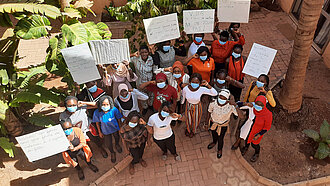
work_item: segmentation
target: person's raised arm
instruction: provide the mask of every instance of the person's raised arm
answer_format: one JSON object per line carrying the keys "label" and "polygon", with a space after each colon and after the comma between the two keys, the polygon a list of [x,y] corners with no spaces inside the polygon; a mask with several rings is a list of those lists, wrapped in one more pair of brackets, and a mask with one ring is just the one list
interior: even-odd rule
{"label": "person's raised arm", "polygon": [[229,99],[229,104],[234,106],[238,115],[238,116],[240,119],[244,119],[244,115],[242,111],[233,99],[231,99],[230,101]]}
{"label": "person's raised arm", "polygon": [[209,84],[206,80],[203,80],[201,84],[202,86],[206,86],[207,88],[204,92],[204,94],[207,94],[211,96],[216,96],[218,94],[216,90],[210,85]]}
{"label": "person's raised arm", "polygon": [[183,65],[189,65],[189,62],[194,58],[198,58],[199,57],[198,54],[195,54],[190,57],[185,59],[187,60],[183,61]]}
{"label": "person's raised arm", "polygon": [[226,81],[230,82],[228,83],[236,87],[241,88],[243,88],[241,89],[245,88],[245,85],[242,83],[234,79],[229,76],[227,76],[226,79]]}
{"label": "person's raised arm", "polygon": [[128,91],[133,92],[137,95],[137,99],[140,100],[145,100],[149,99],[148,95],[141,92],[137,89],[131,89]]}
{"label": "person's raised arm", "polygon": [[152,85],[156,85],[156,81],[147,81],[149,82],[142,83],[139,88],[142,90],[146,88],[147,86]]}

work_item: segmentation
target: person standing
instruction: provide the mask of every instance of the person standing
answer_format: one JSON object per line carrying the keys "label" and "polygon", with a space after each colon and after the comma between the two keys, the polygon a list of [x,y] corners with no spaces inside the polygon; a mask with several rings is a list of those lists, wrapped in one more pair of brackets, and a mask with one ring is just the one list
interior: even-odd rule
{"label": "person standing", "polygon": [[92,153],[89,147],[86,143],[86,140],[83,133],[80,128],[76,127],[73,127],[71,122],[69,118],[66,120],[61,122],[61,125],[68,140],[70,144],[69,150],[62,152],[63,159],[64,159],[66,163],[73,166],[77,170],[79,179],[84,180],[85,178],[84,173],[78,162],[78,156],[85,161],[90,169],[94,172],[98,172],[98,168],[91,162]]}
{"label": "person standing", "polygon": [[171,121],[176,120],[183,120],[184,122],[185,118],[182,115],[172,112],[171,108],[171,103],[166,101],[162,103],[160,107],[158,112],[150,116],[147,127],[150,134],[153,134],[153,140],[163,152],[162,159],[165,161],[167,158],[167,151],[169,151],[173,155],[175,160],[179,161],[182,159],[181,158],[177,152],[175,144],[175,136],[172,130],[170,125]]}
{"label": "person standing", "polygon": [[227,89],[231,86],[237,87],[243,89],[245,87],[243,83],[240,82],[235,80],[229,76],[228,77],[226,69],[221,69],[216,73],[213,87],[217,90],[218,94],[221,90],[222,89]]}
{"label": "person standing", "polygon": [[163,68],[172,67],[175,61],[175,57],[176,55],[181,56],[186,56],[186,50],[183,44],[180,44],[180,46],[178,48],[173,46],[171,46],[171,41],[169,40],[170,41],[165,41],[157,44],[157,49],[153,55],[152,55],[154,63],[154,64],[158,66],[158,68]]}
{"label": "person standing", "polygon": [[213,141],[209,144],[207,148],[211,149],[218,143],[217,159],[222,157],[222,150],[224,142],[224,137],[228,128],[230,122],[230,118],[231,114],[241,117],[239,118],[243,118],[243,114],[241,110],[239,109],[237,104],[232,100],[229,101],[230,93],[231,92],[227,89],[222,89],[218,95],[217,100],[209,104],[208,111],[210,113],[211,117],[211,123],[210,127],[212,134]]}
{"label": "person standing", "polygon": [[[202,116],[203,109],[202,108],[201,98],[204,94],[212,96],[216,96],[217,94],[216,90],[212,87],[210,86],[206,80],[202,80],[202,76],[198,73],[194,73],[191,77],[190,80],[190,84],[183,89],[182,94],[183,98],[182,99],[182,104],[187,100],[186,106],[185,113],[187,119],[186,123],[187,127],[185,134],[191,138],[193,137],[196,132],[196,130],[200,123]],[[207,105],[208,108],[208,103],[202,103]]]}
{"label": "person standing", "polygon": [[254,154],[249,161],[254,162],[259,158],[260,150],[260,145],[259,145],[264,135],[271,127],[273,117],[272,116],[272,112],[271,112],[266,108],[266,104],[267,100],[265,96],[259,95],[255,100],[255,102],[249,105],[254,107],[253,111],[255,115],[255,117],[253,121],[252,127],[248,135],[247,140],[246,146],[242,149],[242,155],[244,156],[248,149],[251,143],[252,143],[252,147],[256,150]]}
{"label": "person standing", "polygon": [[[242,72],[246,61],[246,57],[241,55],[243,50],[243,49],[242,45],[236,44],[233,49],[232,55],[228,58],[227,58],[226,62],[228,69],[228,75],[233,79],[243,84],[244,82],[244,78],[245,74]],[[235,100],[235,101],[239,101],[241,96],[242,88],[236,86],[230,85],[229,84],[229,89],[232,95],[234,96]]]}
{"label": "person standing", "polygon": [[188,54],[187,57],[189,58],[193,56],[197,52],[198,48],[202,46],[206,46],[203,40],[204,38],[204,33],[198,33],[193,35],[193,41],[190,45],[188,50]]}
{"label": "person standing", "polygon": [[100,138],[104,138],[105,144],[108,148],[111,153],[111,159],[112,163],[116,163],[116,154],[114,150],[113,151],[113,146],[112,137],[113,137],[115,141],[115,145],[117,152],[121,153],[122,152],[122,148],[119,144],[119,130],[120,130],[119,126],[120,120],[123,116],[118,109],[114,106],[112,98],[109,96],[102,96],[97,103],[97,105],[98,109],[94,112],[93,118],[93,122],[95,122],[97,126],[98,131]]}
{"label": "person standing", "polygon": [[142,117],[139,112],[138,113],[135,109],[134,111],[130,112],[126,118],[123,125],[120,130],[120,135],[121,135],[124,148],[124,150],[127,154],[129,153],[132,155],[133,159],[129,166],[129,171],[132,176],[135,172],[134,168],[134,164],[141,163],[142,167],[147,167],[147,165],[146,161],[142,159],[148,136],[148,131],[147,133],[146,123],[142,118]]}

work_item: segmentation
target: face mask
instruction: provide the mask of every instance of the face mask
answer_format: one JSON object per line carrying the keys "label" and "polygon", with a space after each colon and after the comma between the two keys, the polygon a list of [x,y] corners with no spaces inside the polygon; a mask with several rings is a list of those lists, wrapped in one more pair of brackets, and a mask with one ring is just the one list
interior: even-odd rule
{"label": "face mask", "polygon": [[227,101],[228,100],[224,100],[220,98],[218,98],[218,102],[222,105],[224,105]]}
{"label": "face mask", "polygon": [[73,132],[73,128],[69,128],[69,129],[64,130],[65,135],[68,136]]}
{"label": "face mask", "polygon": [[114,69],[116,72],[118,68],[118,65],[116,69],[114,66],[111,66],[113,70]]}
{"label": "face mask", "polygon": [[253,102],[253,106],[256,111],[260,111],[264,108],[263,107],[258,105]]}
{"label": "face mask", "polygon": [[178,79],[179,78],[181,77],[181,74],[173,74],[173,77]]}
{"label": "face mask", "polygon": [[77,106],[73,106],[71,107],[67,107],[67,110],[72,113],[73,113],[77,110]]}
{"label": "face mask", "polygon": [[225,45],[227,41],[223,42],[224,41],[219,40],[220,45]]}
{"label": "face mask", "polygon": [[164,82],[160,83],[157,83],[157,87],[162,89],[163,88],[166,86],[166,83]]}
{"label": "face mask", "polygon": [[88,89],[91,93],[93,93],[97,91],[97,86],[95,85],[91,87]]}
{"label": "face mask", "polygon": [[202,41],[202,37],[195,37],[195,41],[198,43],[200,43]]}
{"label": "face mask", "polygon": [[200,58],[203,62],[204,61],[207,59],[207,56],[200,56]]}
{"label": "face mask", "polygon": [[239,58],[241,55],[242,54],[238,54],[234,52],[232,52],[232,56],[235,58]]}
{"label": "face mask", "polygon": [[171,46],[167,45],[169,46],[163,46],[163,51],[167,52],[168,51],[170,50]]}
{"label": "face mask", "polygon": [[261,81],[257,81],[256,84],[257,87],[260,88],[264,86],[264,83],[260,82]]}
{"label": "face mask", "polygon": [[137,126],[137,123],[135,123],[129,122],[128,124],[131,128],[135,128],[133,127]]}
{"label": "face mask", "polygon": [[128,99],[129,97],[129,92],[126,97],[124,97],[120,95],[120,98],[124,99]]}
{"label": "face mask", "polygon": [[216,81],[220,84],[224,84],[225,82],[225,80],[216,79],[218,80]]}
{"label": "face mask", "polygon": [[109,111],[110,110],[110,106],[102,106],[101,109],[105,112]]}
{"label": "face mask", "polygon": [[169,113],[164,111],[161,111],[161,116],[165,118],[169,116]]}
{"label": "face mask", "polygon": [[190,85],[191,85],[193,89],[197,89],[200,85],[197,83],[190,83]]}

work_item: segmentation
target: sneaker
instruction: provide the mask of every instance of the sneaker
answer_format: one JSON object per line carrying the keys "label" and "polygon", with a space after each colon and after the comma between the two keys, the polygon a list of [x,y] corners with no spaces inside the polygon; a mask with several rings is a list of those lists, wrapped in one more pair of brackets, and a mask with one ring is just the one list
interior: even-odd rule
{"label": "sneaker", "polygon": [[118,144],[116,144],[115,147],[118,153],[122,153],[122,149],[120,145]]}
{"label": "sneaker", "polygon": [[166,161],[165,160],[167,159],[167,155],[165,154],[162,155],[162,160]]}
{"label": "sneaker", "polygon": [[97,172],[99,171],[97,167],[91,163],[88,164],[88,165],[91,170],[96,173]]}
{"label": "sneaker", "polygon": [[180,155],[176,155],[178,156],[175,156],[175,160],[177,161],[181,161],[181,159]]}
{"label": "sneaker", "polygon": [[218,151],[217,153],[217,157],[219,160],[222,156],[222,151]]}
{"label": "sneaker", "polygon": [[147,167],[147,164],[145,160],[141,159],[141,161],[140,162],[142,167]]}
{"label": "sneaker", "polygon": [[212,149],[216,144],[212,142],[213,143],[210,143],[207,147],[208,149]]}

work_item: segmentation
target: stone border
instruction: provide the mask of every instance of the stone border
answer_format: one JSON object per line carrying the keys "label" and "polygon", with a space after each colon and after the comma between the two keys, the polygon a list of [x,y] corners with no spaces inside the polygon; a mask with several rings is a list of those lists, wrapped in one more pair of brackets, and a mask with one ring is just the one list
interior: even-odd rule
{"label": "stone border", "polygon": [[130,156],[126,156],[126,157],[115,165],[115,166],[105,173],[103,175],[93,182],[90,183],[89,186],[95,186],[99,185],[104,181],[107,179],[110,179],[115,176],[120,172],[127,167],[132,160],[133,158]]}

